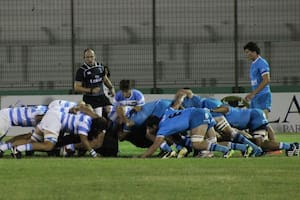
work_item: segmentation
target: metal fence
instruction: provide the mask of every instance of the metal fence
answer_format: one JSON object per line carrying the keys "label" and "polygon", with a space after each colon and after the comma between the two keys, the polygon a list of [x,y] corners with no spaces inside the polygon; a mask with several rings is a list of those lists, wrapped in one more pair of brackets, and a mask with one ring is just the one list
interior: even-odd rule
{"label": "metal fence", "polygon": [[76,70],[83,61],[83,50],[88,47],[94,48],[99,62],[109,66],[111,71],[111,79],[117,85],[122,78],[135,80],[135,88],[166,88],[191,87],[195,88],[210,87],[226,87],[249,86],[248,72],[250,63],[246,60],[243,50],[243,45],[249,41],[256,41],[261,48],[262,54],[269,62],[271,67],[272,86],[293,85],[300,85],[299,65],[300,61],[300,0],[294,0],[178,0],[25,0],[0,0],[0,91],[72,89]]}

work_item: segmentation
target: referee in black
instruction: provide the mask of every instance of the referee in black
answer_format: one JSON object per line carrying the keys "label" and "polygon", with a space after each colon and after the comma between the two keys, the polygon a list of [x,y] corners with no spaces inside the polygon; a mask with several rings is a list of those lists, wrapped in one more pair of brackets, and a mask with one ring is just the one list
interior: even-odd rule
{"label": "referee in black", "polygon": [[103,112],[103,108],[112,104],[104,92],[104,84],[109,90],[109,92],[112,97],[115,95],[115,90],[110,80],[107,75],[107,73],[104,66],[96,61],[95,53],[93,49],[88,48],[84,50],[84,64],[77,70],[75,79],[74,88],[75,92],[83,94],[83,101],[88,104],[90,104],[98,115],[102,116],[104,111]]}
{"label": "referee in black", "polygon": [[[112,105],[109,99],[105,94],[105,90],[108,88],[110,96],[113,97],[115,94],[115,90],[108,76],[108,68],[97,62],[94,50],[90,48],[84,49],[84,62],[82,66],[77,70],[75,79],[74,88],[75,92],[83,94],[83,100],[86,104],[90,104],[99,116],[107,117],[106,114],[107,109]],[[117,156],[118,150],[118,138],[116,132],[109,128],[106,133],[102,147],[98,149],[95,149],[95,151],[103,156],[108,157],[112,156],[113,157]]]}

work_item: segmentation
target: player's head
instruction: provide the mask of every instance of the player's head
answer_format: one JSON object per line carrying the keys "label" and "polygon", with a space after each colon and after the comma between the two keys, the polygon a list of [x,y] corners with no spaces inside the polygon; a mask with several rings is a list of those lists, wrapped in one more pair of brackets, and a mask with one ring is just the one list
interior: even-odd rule
{"label": "player's head", "polygon": [[98,118],[93,118],[92,121],[91,127],[89,133],[89,135],[95,135],[95,136],[104,131],[107,129],[108,124],[106,119],[102,117],[96,117]]}
{"label": "player's head", "polygon": [[131,81],[129,80],[121,80],[119,86],[119,87],[123,94],[123,96],[127,98],[130,97],[131,93],[132,86],[131,85]]}
{"label": "player's head", "polygon": [[145,123],[147,128],[148,130],[148,128],[153,129],[157,129],[158,127],[159,121],[160,123],[160,118],[159,118],[155,116],[151,115],[150,118],[149,116]]}
{"label": "player's head", "polygon": [[91,66],[95,64],[95,59],[96,59],[94,50],[90,48],[88,48],[84,50],[84,60],[86,64]]}
{"label": "player's head", "polygon": [[255,42],[249,42],[243,47],[247,58],[251,60],[255,60],[260,53],[260,49]]}

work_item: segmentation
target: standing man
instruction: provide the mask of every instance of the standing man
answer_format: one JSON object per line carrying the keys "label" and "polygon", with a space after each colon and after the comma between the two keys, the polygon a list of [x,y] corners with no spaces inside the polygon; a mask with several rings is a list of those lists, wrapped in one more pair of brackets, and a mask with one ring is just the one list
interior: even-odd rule
{"label": "standing man", "polygon": [[98,115],[102,117],[103,107],[110,105],[112,104],[104,92],[104,84],[108,88],[111,96],[115,96],[115,90],[110,80],[107,76],[107,74],[104,66],[96,61],[95,53],[93,49],[89,48],[84,50],[84,64],[77,70],[75,79],[74,88],[75,92],[83,93],[83,101],[88,104],[90,104]]}
{"label": "standing man", "polygon": [[250,68],[250,78],[251,80],[252,92],[247,95],[246,94],[245,100],[250,101],[251,99],[251,103],[250,107],[253,108],[257,108],[262,109],[265,113],[268,118],[268,114],[271,110],[272,98],[269,82],[270,84],[270,70],[268,62],[260,56],[260,49],[255,42],[248,42],[244,47],[244,51],[247,58],[252,61]]}

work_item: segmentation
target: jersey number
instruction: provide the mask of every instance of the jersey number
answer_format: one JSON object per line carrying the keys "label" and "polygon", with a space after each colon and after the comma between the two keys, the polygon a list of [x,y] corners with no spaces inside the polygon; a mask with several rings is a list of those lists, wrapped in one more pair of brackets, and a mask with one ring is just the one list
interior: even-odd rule
{"label": "jersey number", "polygon": [[181,115],[182,112],[176,112],[168,116],[168,118],[173,118],[177,116]]}

